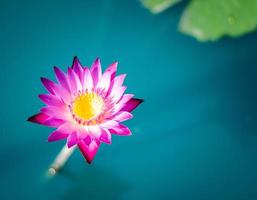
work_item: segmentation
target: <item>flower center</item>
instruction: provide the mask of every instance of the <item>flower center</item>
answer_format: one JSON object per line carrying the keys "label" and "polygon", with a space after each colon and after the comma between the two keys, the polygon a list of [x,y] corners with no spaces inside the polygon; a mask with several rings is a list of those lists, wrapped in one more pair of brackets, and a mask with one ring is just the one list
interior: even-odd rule
{"label": "flower center", "polygon": [[93,118],[97,117],[103,110],[105,105],[103,99],[95,93],[94,92],[90,92],[90,93],[83,94],[77,97],[76,98],[73,103],[73,112],[75,115],[77,117],[83,120],[90,120]]}

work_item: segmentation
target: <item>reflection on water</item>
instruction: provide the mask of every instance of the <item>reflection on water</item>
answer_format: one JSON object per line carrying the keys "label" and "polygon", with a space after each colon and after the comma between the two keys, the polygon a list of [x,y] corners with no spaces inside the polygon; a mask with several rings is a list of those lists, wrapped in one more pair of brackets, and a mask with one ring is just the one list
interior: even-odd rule
{"label": "reflection on water", "polygon": [[79,200],[80,199],[88,199],[92,200],[103,199],[108,199],[113,200],[120,199],[123,194],[128,190],[129,190],[130,186],[125,180],[123,180],[116,174],[114,172],[107,169],[100,169],[93,167],[89,167],[87,172],[79,173],[75,173],[67,169],[63,169],[60,174],[61,175],[71,179],[74,184],[72,187],[65,191],[61,199],[66,200],[75,199]]}

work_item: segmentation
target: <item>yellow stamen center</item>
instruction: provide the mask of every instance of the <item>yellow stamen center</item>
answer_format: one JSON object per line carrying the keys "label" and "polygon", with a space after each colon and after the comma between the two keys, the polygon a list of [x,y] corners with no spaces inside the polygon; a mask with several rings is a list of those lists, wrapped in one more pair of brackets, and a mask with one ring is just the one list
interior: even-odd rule
{"label": "yellow stamen center", "polygon": [[93,92],[89,93],[87,93],[79,96],[74,100],[73,105],[73,112],[76,116],[83,120],[90,120],[96,117],[103,111],[104,107],[104,102],[102,98],[95,93]]}

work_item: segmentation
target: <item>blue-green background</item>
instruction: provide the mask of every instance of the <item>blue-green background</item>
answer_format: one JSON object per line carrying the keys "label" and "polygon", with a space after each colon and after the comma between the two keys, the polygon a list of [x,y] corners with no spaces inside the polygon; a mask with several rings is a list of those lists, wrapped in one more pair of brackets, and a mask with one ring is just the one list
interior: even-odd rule
{"label": "blue-green background", "polygon": [[[144,9],[138,1],[127,0],[99,1],[75,1],[0,0],[0,7],[0,118],[0,187],[1,199],[109,199],[113,200],[122,199],[126,200],[137,199],[170,199],[177,200],[192,199],[201,200],[234,199],[232,200],[246,199],[253,200],[257,198],[257,34],[253,33],[239,39],[225,38],[216,43],[199,43],[193,38],[180,34],[177,30],[178,21],[186,2],[166,11],[158,16],[154,16]],[[37,112],[43,104],[38,100],[37,95],[45,91],[40,82],[40,76],[54,78],[52,67],[56,65],[65,70],[76,54],[84,65],[90,65],[96,57],[100,57],[104,68],[113,61],[119,60],[119,73],[127,73],[128,92],[145,99],[145,103],[134,112],[134,118],[126,123],[132,130],[134,136],[128,137],[113,136],[113,145],[103,144],[91,166],[86,163],[80,153],[76,151],[60,174],[51,179],[45,177],[45,171],[65,142],[47,143],[47,136],[53,129],[25,122],[27,117]]]}

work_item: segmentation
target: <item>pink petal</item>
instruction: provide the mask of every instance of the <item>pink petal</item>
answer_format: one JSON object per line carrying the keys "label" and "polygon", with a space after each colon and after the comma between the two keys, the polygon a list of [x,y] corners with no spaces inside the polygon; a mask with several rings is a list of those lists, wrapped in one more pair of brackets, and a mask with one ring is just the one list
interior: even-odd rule
{"label": "pink petal", "polygon": [[45,126],[56,127],[56,128],[63,124],[64,122],[65,124],[65,121],[61,119],[52,118],[47,120],[44,122],[44,124]]}
{"label": "pink petal", "polygon": [[93,82],[94,86],[96,86],[98,82],[101,78],[102,72],[100,60],[101,59],[97,58],[92,65],[90,70],[93,78]]}
{"label": "pink petal", "polygon": [[58,131],[54,131],[50,136],[49,134],[48,140],[49,142],[53,142],[59,140],[64,139],[68,137],[68,134],[63,133]]}
{"label": "pink petal", "polygon": [[46,89],[52,94],[58,96],[59,98],[64,100],[67,104],[70,103],[71,99],[71,97],[67,90],[62,87],[62,86],[57,84],[54,82],[50,80],[45,78],[41,78],[41,80]]}
{"label": "pink petal", "polygon": [[68,136],[67,140],[67,144],[68,148],[69,148],[75,145],[75,143],[76,145],[78,140],[76,132],[74,132]]}
{"label": "pink petal", "polygon": [[69,110],[68,108],[63,106],[64,107],[56,107],[52,106],[48,106],[46,107],[42,107],[44,108],[40,109],[41,112],[52,117],[54,117],[60,119],[64,119],[68,120],[70,116]]}
{"label": "pink petal", "polygon": [[55,84],[54,88],[53,88],[55,92],[56,96],[57,96],[61,99],[67,104],[70,104],[71,100],[72,102],[71,93],[69,92],[60,85]]}
{"label": "pink petal", "polygon": [[76,91],[81,91],[82,89],[81,81],[80,80],[76,73],[72,70],[74,69],[69,68],[68,71],[68,76],[70,81],[71,91],[73,93],[78,92]]}
{"label": "pink petal", "polygon": [[113,79],[114,83],[114,86],[112,87],[116,88],[121,87],[125,79],[126,75],[127,74],[122,74],[118,76]]}
{"label": "pink petal", "polygon": [[102,129],[101,132],[102,132],[100,137],[100,141],[104,142],[108,144],[111,144],[111,133],[106,129]]}
{"label": "pink petal", "polygon": [[124,94],[120,100],[119,100],[118,104],[124,104],[128,102],[134,95],[132,94]]}
{"label": "pink petal", "polygon": [[119,99],[118,103],[114,104],[113,112],[114,114],[121,110],[121,108],[123,108],[126,103],[135,95],[132,94],[124,94],[120,100]]}
{"label": "pink petal", "polygon": [[100,145],[100,142],[97,140],[92,140],[92,141],[88,146],[82,139],[78,144],[78,146],[84,157],[87,161],[90,164],[94,158],[94,157],[96,154]]}
{"label": "pink petal", "polygon": [[39,113],[37,114],[32,116],[27,119],[27,121],[29,121],[35,123],[42,124],[43,125],[46,120],[49,119],[49,116],[43,113]]}
{"label": "pink petal", "polygon": [[87,68],[84,69],[83,85],[83,89],[91,91],[93,87],[93,81],[90,70]]}
{"label": "pink petal", "polygon": [[100,124],[100,127],[103,128],[110,128],[115,127],[119,125],[119,123],[113,120],[108,120]]}
{"label": "pink petal", "polygon": [[90,126],[86,127],[88,128],[87,132],[92,136],[98,139],[99,139],[100,135],[101,135],[101,131],[99,127],[100,126],[94,125],[96,126]]}
{"label": "pink petal", "polygon": [[108,71],[104,73],[97,85],[96,88],[107,92],[109,88],[111,79],[111,75]]}
{"label": "pink petal", "polygon": [[110,95],[108,95],[112,98],[113,102],[118,102],[121,98],[125,91],[127,87],[125,86],[123,86],[116,89],[113,89]]}
{"label": "pink petal", "polygon": [[132,111],[145,100],[141,99],[133,98],[129,100],[124,106],[121,110],[124,111],[132,112],[130,111]]}
{"label": "pink petal", "polygon": [[41,81],[46,89],[52,94],[55,94],[54,90],[53,89],[53,88],[55,84],[54,82],[46,78],[42,77],[41,76]]}
{"label": "pink petal", "polygon": [[40,94],[39,97],[45,104],[49,105],[62,107],[64,104],[59,98],[53,95],[49,94]]}
{"label": "pink petal", "polygon": [[113,63],[107,68],[105,72],[109,72],[111,75],[111,79],[112,81],[115,77],[117,69],[118,62],[115,62]]}
{"label": "pink petal", "polygon": [[75,130],[76,132],[76,127],[74,127],[74,125],[69,122],[67,122],[58,127],[57,131],[62,132],[68,134],[72,134]]}
{"label": "pink petal", "polygon": [[70,88],[69,83],[67,77],[67,76],[62,70],[57,67],[54,67],[54,71],[55,71],[56,78],[63,88],[64,88],[68,91],[70,91]]}
{"label": "pink petal", "polygon": [[31,116],[30,118],[26,119],[31,122],[36,123],[47,126],[54,127],[59,127],[62,123],[63,125],[64,121],[60,119],[52,118],[48,115],[45,115],[47,114],[40,112],[42,113],[35,114],[37,115]]}
{"label": "pink petal", "polygon": [[132,135],[131,134],[131,132],[128,127],[125,126],[121,124],[120,123],[117,127],[111,128],[109,129],[110,133],[119,135],[124,136]]}
{"label": "pink petal", "polygon": [[72,63],[72,68],[75,72],[81,81],[82,83],[83,77],[83,68],[78,58],[76,57],[74,57],[73,64]]}
{"label": "pink petal", "polygon": [[113,94],[114,92],[115,91],[121,87],[123,83],[126,76],[126,74],[121,74],[123,75],[120,75],[116,77],[111,81],[108,93],[108,97],[109,95],[111,96],[115,95]]}
{"label": "pink petal", "polygon": [[90,144],[94,138],[90,135],[86,135],[83,139],[83,141],[84,141],[86,145],[90,145]]}
{"label": "pink petal", "polygon": [[115,116],[111,119],[119,122],[122,122],[132,118],[134,116],[132,114],[126,111],[123,111],[119,112],[115,115],[113,115]]}
{"label": "pink petal", "polygon": [[[87,138],[88,136],[90,140],[91,137],[88,131],[84,130],[86,129],[86,125],[84,128],[79,127],[81,128],[77,128],[76,132],[77,134],[78,139],[83,140]],[[90,141],[91,143],[91,140]]]}

